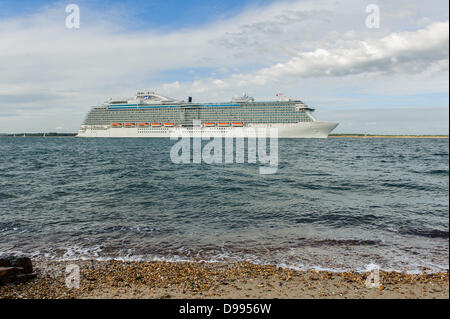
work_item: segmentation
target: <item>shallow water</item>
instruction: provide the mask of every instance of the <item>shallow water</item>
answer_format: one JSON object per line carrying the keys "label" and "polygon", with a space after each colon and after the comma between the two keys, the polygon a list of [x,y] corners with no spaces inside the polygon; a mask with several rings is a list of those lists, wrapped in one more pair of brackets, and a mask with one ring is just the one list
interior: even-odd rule
{"label": "shallow water", "polygon": [[302,269],[363,270],[369,263],[376,263],[384,269],[417,271],[425,266],[435,271],[448,269],[449,165],[449,139],[350,139],[346,138],[279,140],[279,166],[276,175],[259,175],[259,164],[173,164],[168,153],[175,142],[165,139],[90,139],[48,138],[0,138],[0,255],[22,252],[34,256],[54,259],[111,258],[138,260],[143,259],[245,261],[274,264]]}

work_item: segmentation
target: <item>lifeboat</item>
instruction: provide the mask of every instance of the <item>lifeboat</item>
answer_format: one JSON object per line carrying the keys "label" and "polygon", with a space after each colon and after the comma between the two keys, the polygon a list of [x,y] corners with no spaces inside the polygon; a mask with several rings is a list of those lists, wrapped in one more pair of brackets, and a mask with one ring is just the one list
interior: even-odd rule
{"label": "lifeboat", "polygon": [[122,125],[122,123],[111,123],[111,127],[121,127]]}
{"label": "lifeboat", "polygon": [[137,125],[140,127],[144,127],[149,126],[149,123],[138,123]]}
{"label": "lifeboat", "polygon": [[134,127],[135,125],[135,123],[124,123],[124,126],[127,127]]}
{"label": "lifeboat", "polygon": [[237,127],[242,127],[243,126],[243,122],[232,122],[232,126]]}
{"label": "lifeboat", "polygon": [[167,127],[174,127],[175,126],[174,123],[164,123],[164,126]]}
{"label": "lifeboat", "polygon": [[216,123],[212,122],[206,122],[205,121],[204,126],[208,127],[212,127],[216,125]]}
{"label": "lifeboat", "polygon": [[161,127],[161,123],[152,123],[151,126],[154,127]]}
{"label": "lifeboat", "polygon": [[219,122],[218,125],[224,127],[224,126],[228,126],[231,124],[227,122]]}

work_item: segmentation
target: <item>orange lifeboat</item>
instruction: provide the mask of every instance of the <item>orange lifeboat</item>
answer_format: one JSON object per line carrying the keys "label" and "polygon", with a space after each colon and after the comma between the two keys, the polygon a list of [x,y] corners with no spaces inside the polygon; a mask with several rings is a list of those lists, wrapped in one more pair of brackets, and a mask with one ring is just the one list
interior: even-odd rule
{"label": "orange lifeboat", "polygon": [[127,127],[134,127],[135,125],[135,123],[124,123],[124,126]]}
{"label": "orange lifeboat", "polygon": [[243,122],[232,122],[232,126],[238,126],[239,127],[243,126]]}
{"label": "orange lifeboat", "polygon": [[221,126],[228,126],[231,124],[227,122],[219,122],[218,125]]}
{"label": "orange lifeboat", "polygon": [[212,122],[205,122],[204,125],[208,127],[212,127],[216,125],[216,123]]}
{"label": "orange lifeboat", "polygon": [[164,126],[167,127],[174,127],[175,126],[174,123],[164,123]]}
{"label": "orange lifeboat", "polygon": [[111,127],[120,127],[123,125],[120,123],[111,123]]}
{"label": "orange lifeboat", "polygon": [[161,127],[161,123],[152,123],[151,126],[154,127]]}
{"label": "orange lifeboat", "polygon": [[138,123],[137,125],[140,127],[144,127],[149,126],[149,123]]}

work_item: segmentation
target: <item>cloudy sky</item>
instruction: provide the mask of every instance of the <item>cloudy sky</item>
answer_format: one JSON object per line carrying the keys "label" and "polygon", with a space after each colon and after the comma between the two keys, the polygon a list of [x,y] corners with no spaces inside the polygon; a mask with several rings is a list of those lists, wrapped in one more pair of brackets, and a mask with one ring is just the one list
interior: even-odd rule
{"label": "cloudy sky", "polygon": [[[449,21],[447,0],[410,0],[406,1],[368,0],[307,0],[293,1],[222,0],[76,1],[0,1],[0,132],[36,132],[49,131],[76,132],[91,106],[99,104],[110,97],[131,96],[138,90],[150,89],[182,100],[192,95],[196,101],[228,101],[233,96],[246,92],[259,100],[274,100],[278,91],[300,99],[317,109],[315,116],[321,120],[341,122],[335,132],[373,133],[448,134]],[[80,29],[66,28],[66,5],[76,3],[80,9]],[[368,4],[376,4],[380,10],[379,28],[367,28]]]}

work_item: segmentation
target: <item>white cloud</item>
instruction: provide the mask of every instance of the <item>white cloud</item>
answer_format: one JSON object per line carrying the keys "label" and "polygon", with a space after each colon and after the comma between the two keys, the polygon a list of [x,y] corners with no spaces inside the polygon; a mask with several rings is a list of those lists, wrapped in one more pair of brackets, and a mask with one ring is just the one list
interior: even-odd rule
{"label": "white cloud", "polygon": [[416,73],[448,70],[449,39],[449,22],[434,23],[426,28],[413,32],[393,33],[380,39],[353,41],[349,41],[340,47],[331,49],[319,49],[309,52],[302,52],[285,63],[279,63],[271,67],[263,69],[253,74],[244,74],[234,75],[232,80],[243,86],[250,84],[258,84],[263,85],[270,81],[291,77],[308,77],[341,76],[366,73]]}
{"label": "white cloud", "polygon": [[225,81],[217,79],[212,81],[214,82],[213,83],[219,88],[224,88],[228,87],[228,85]]}
{"label": "white cloud", "polygon": [[170,90],[179,89],[180,87],[180,85],[179,81],[177,81],[170,83],[166,83],[162,85],[163,90],[170,91]]}

